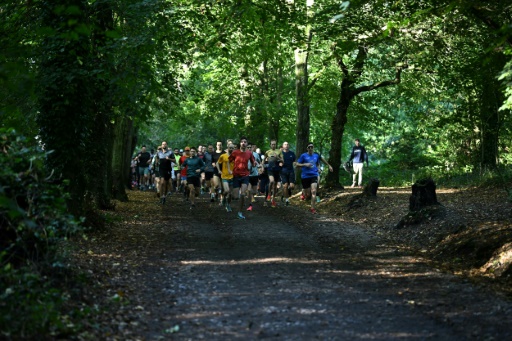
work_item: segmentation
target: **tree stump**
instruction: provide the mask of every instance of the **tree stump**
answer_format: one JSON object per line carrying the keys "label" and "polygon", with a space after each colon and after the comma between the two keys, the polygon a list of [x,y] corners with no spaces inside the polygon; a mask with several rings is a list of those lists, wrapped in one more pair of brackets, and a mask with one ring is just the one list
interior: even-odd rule
{"label": "tree stump", "polygon": [[364,186],[363,193],[366,196],[376,196],[378,188],[380,184],[380,182],[378,179],[374,178],[372,178],[369,183]]}
{"label": "tree stump", "polygon": [[437,200],[436,193],[436,185],[432,178],[418,180],[412,187],[412,194],[410,197],[410,211],[418,211],[425,207],[439,204]]}

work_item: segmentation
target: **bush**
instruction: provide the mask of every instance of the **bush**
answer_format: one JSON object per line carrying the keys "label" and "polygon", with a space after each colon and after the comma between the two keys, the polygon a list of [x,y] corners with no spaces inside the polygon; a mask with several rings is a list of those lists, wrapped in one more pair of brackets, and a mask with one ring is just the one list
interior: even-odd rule
{"label": "bush", "polygon": [[55,281],[47,276],[51,273],[58,273],[62,266],[57,257],[59,244],[73,234],[81,233],[82,229],[80,222],[67,212],[66,207],[67,194],[64,187],[66,183],[60,183],[44,168],[44,161],[49,152],[43,151],[36,143],[32,143],[12,130],[0,129],[0,204],[0,329],[4,337],[27,338],[44,335],[43,330],[50,334],[50,326],[57,328],[62,325],[59,310],[64,298],[61,291],[55,288]]}
{"label": "bush", "polygon": [[77,232],[81,231],[80,223],[71,215],[66,212],[66,201],[68,197],[63,188],[64,184],[56,184],[44,167],[44,161],[47,154],[37,145],[30,146],[25,138],[17,135],[14,131],[0,130],[0,195],[0,251],[2,256],[0,266],[10,262],[13,266],[22,265],[25,261],[38,262],[51,261],[54,256],[58,242]]}
{"label": "bush", "polygon": [[365,169],[365,179],[376,178],[380,180],[381,186],[399,187],[410,186],[419,179],[424,178],[433,178],[439,187],[457,187],[480,186],[494,186],[504,188],[511,194],[512,199],[512,168],[508,166],[500,166],[493,170],[480,170],[473,167],[453,168],[448,169],[445,167],[437,165],[424,166],[413,169],[408,169],[400,167],[397,163],[391,162],[381,162],[381,164],[371,163],[369,168]]}

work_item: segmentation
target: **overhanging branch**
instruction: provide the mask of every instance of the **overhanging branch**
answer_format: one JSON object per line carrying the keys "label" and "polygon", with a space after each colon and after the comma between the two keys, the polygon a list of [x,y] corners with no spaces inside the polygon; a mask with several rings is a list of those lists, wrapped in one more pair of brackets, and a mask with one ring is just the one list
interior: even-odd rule
{"label": "overhanging branch", "polygon": [[356,96],[361,93],[374,90],[378,88],[399,84],[401,81],[401,73],[404,67],[397,67],[396,72],[395,79],[378,82],[371,85],[366,86],[362,86],[358,88],[355,89],[352,93],[352,97]]}

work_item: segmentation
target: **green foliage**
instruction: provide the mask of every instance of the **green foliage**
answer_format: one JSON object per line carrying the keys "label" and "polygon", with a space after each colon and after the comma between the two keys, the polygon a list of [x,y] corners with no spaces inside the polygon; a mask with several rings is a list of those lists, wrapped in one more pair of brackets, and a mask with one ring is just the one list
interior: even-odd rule
{"label": "green foliage", "polygon": [[[506,99],[502,107],[501,106],[501,110],[512,110],[512,61],[509,61],[506,65],[504,69],[499,78],[505,84],[505,88],[504,92],[506,97]],[[512,55],[512,48],[510,49],[509,50],[508,55]]]}
{"label": "green foliage", "polygon": [[27,267],[15,269],[7,265],[0,268],[0,328],[2,337],[18,339],[29,339],[49,337],[61,334],[68,334],[74,332],[76,328],[69,320],[69,316],[62,313],[62,306],[70,298],[50,283],[49,278]]}
{"label": "green foliage", "polygon": [[79,221],[67,213],[65,185],[54,183],[55,179],[45,170],[44,163],[48,153],[42,150],[35,141],[30,141],[10,130],[0,129],[0,209],[0,329],[6,336],[33,337],[53,328],[58,329],[67,328],[59,312],[59,307],[66,298],[61,296],[61,292],[53,288],[50,279],[43,274],[47,272],[58,273],[62,267],[58,257],[58,246],[71,235],[76,235],[82,231]]}
{"label": "green foliage", "polygon": [[[405,187],[410,186],[415,183],[418,179],[428,178],[432,178],[438,186],[458,188],[462,187],[483,186],[495,186],[501,190],[505,189],[508,193],[512,193],[512,168],[509,166],[500,166],[493,170],[469,166],[449,169],[441,165],[427,165],[411,169],[402,168],[397,163],[381,161],[375,161],[370,163],[370,167],[365,169],[365,179],[378,178],[381,186],[392,187]],[[346,173],[342,175],[341,183],[351,183],[351,180]]]}
{"label": "green foliage", "polygon": [[43,151],[35,144],[18,135],[14,131],[2,129],[0,133],[0,168],[0,247],[3,253],[0,264],[12,263],[18,265],[27,260],[37,262],[53,260],[58,242],[81,230],[79,222],[66,211],[66,200],[67,196],[62,185],[50,183],[56,180],[44,169],[44,161],[49,153]]}

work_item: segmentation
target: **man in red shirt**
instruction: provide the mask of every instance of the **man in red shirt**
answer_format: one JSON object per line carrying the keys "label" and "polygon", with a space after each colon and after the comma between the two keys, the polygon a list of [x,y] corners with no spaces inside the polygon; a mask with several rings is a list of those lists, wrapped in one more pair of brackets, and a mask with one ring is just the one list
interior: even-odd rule
{"label": "man in red shirt", "polygon": [[[229,157],[229,161],[234,161],[234,165],[233,170],[229,170],[233,175],[233,185],[234,193],[236,198],[240,198],[239,203],[239,209],[237,215],[239,219],[246,219],[242,212],[244,205],[245,193],[247,190],[249,183],[249,179],[250,171],[248,166],[248,162],[251,161],[251,165],[255,165],[255,160],[253,155],[251,151],[247,150],[247,137],[241,137],[240,142],[240,149],[233,151]],[[242,196],[239,194],[242,193]],[[236,189],[240,188],[240,190]],[[229,168],[229,162],[228,165]]]}

